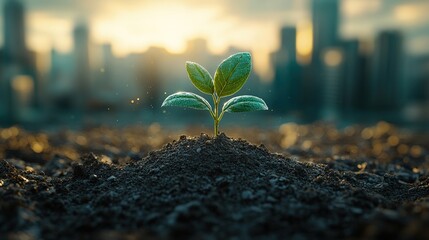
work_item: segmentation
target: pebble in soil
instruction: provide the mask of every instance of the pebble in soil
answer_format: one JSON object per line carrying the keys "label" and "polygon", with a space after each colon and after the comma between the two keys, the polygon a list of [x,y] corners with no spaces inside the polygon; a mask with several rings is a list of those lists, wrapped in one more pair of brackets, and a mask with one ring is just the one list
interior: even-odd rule
{"label": "pebble in soil", "polygon": [[[51,179],[45,176],[38,179],[40,185],[45,187],[30,191],[27,186],[19,194],[11,195],[11,202],[19,202],[19,206],[32,214],[30,227],[12,225],[12,230],[0,229],[8,234],[24,232],[37,238],[49,239],[68,238],[106,238],[118,235],[163,238],[209,239],[248,238],[331,238],[361,236],[388,236],[389,232],[376,231],[385,228],[385,221],[380,220],[390,216],[394,223],[395,234],[402,234],[401,226],[408,226],[401,219],[401,213],[393,210],[399,207],[404,214],[422,205],[404,207],[408,204],[429,195],[427,176],[413,183],[403,182],[394,174],[341,170],[335,165],[300,162],[270,152],[263,146],[252,145],[243,140],[234,140],[222,134],[214,139],[203,134],[197,138],[181,137],[157,151],[152,152],[142,160],[123,165],[117,165],[93,154],[85,155],[80,163],[73,163],[62,177]],[[17,179],[31,175],[28,171],[13,169],[3,163],[1,177],[7,179]],[[428,222],[428,218],[415,217],[411,214],[408,221],[419,218],[418,224]],[[22,216],[10,214],[11,219],[21,220]],[[9,172],[14,176],[4,176],[5,172]],[[7,189],[13,189],[12,185],[8,183]],[[369,223],[380,222],[380,226]],[[7,221],[0,218],[0,224]],[[406,228],[404,234],[411,234]],[[395,216],[388,215],[390,210]],[[27,198],[21,199],[21,194]]]}

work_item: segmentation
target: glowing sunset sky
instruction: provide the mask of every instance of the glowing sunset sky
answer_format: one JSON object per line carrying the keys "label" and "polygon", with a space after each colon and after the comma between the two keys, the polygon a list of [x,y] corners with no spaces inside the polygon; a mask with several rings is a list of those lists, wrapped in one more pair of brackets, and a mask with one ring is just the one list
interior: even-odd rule
{"label": "glowing sunset sky", "polygon": [[[168,51],[176,53],[184,51],[188,40],[198,37],[207,39],[211,52],[221,53],[231,46],[250,50],[254,53],[255,70],[265,76],[268,72],[268,54],[278,48],[278,30],[283,25],[296,25],[306,27],[309,21],[308,0],[272,0],[268,1],[254,0],[218,0],[214,1],[202,0],[57,0],[26,0],[28,36],[28,44],[31,49],[41,52],[47,52],[53,47],[62,52],[69,52],[72,47],[71,34],[75,21],[86,18],[90,25],[92,41],[96,43],[111,42],[115,55],[125,55],[131,52],[143,51],[153,45],[165,47]],[[341,4],[342,24],[340,32],[344,38],[357,37],[370,40],[376,31],[387,28],[398,28],[404,30],[407,37],[407,49],[412,53],[429,52],[429,13],[429,0],[342,0]],[[301,32],[299,44],[304,42],[312,35]]]}

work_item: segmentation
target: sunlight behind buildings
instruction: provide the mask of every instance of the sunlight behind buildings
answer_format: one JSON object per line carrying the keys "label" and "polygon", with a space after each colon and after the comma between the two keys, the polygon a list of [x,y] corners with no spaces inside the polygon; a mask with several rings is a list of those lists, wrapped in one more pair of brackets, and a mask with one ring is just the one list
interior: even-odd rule
{"label": "sunlight behind buildings", "polygon": [[395,18],[403,23],[411,24],[415,23],[423,18],[426,13],[427,15],[426,9],[419,8],[419,6],[413,5],[409,5],[405,4],[403,5],[397,6],[394,10],[394,16]]}
{"label": "sunlight behind buildings", "polygon": [[297,54],[297,58],[300,63],[306,64],[310,63],[311,59],[311,55],[313,47],[312,36],[312,27],[311,22],[307,21],[302,23],[298,24],[297,29],[297,44],[296,48]]}
{"label": "sunlight behind buildings", "polygon": [[133,52],[141,52],[146,50],[151,46],[160,46],[172,53],[183,53],[186,49],[186,44],[190,39],[201,38],[207,39],[209,49],[212,53],[221,54],[228,50],[228,47],[233,46],[245,50],[251,50],[254,56],[254,69],[265,79],[269,78],[268,53],[273,50],[275,40],[273,34],[276,30],[276,26],[256,21],[245,21],[235,16],[226,15],[221,7],[199,7],[191,6],[180,3],[165,5],[157,3],[153,3],[134,9],[113,11],[108,14],[95,18],[92,23],[92,28],[94,41],[100,43],[108,41],[112,43],[114,53],[118,56],[124,56]]}
{"label": "sunlight behind buildings", "polygon": [[198,37],[200,33],[209,30],[219,13],[219,9],[207,9],[189,8],[180,4],[169,5],[155,4],[127,11],[118,11],[95,19],[93,23],[93,34],[94,40],[99,42],[108,41],[113,42],[115,54],[122,55],[137,51],[144,51],[150,46],[162,46],[171,52],[175,53],[184,52],[186,45],[186,41],[191,38]]}
{"label": "sunlight behind buildings", "polygon": [[31,30],[29,33],[30,36],[27,43],[29,48],[38,52],[49,52],[53,48],[61,52],[66,52],[71,50],[72,46],[71,32],[73,27],[73,23],[72,20],[58,17],[39,12],[30,12],[28,16],[28,20],[27,22]]}
{"label": "sunlight behind buildings", "polygon": [[375,12],[381,8],[382,6],[382,0],[366,0],[368,1],[362,0],[345,0],[341,1],[341,9],[343,13],[347,16],[352,17],[357,17],[366,14],[370,12]]}
{"label": "sunlight behind buildings", "polygon": [[237,16],[226,13],[223,5],[215,6],[200,5],[196,6],[181,2],[173,3],[168,5],[157,2],[136,3],[131,7],[118,2],[108,2],[101,11],[87,18],[78,18],[72,19],[67,16],[53,15],[39,11],[29,12],[28,16],[29,34],[27,42],[28,48],[40,53],[49,53],[52,48],[62,53],[71,52],[73,47],[72,33],[75,21],[86,21],[91,33],[91,44],[96,45],[111,43],[113,52],[116,56],[122,57],[132,53],[142,53],[152,46],[161,47],[172,53],[183,53],[186,49],[188,40],[199,38],[203,38],[207,40],[209,52],[216,54],[224,54],[231,47],[239,49],[252,51],[254,58],[254,71],[266,80],[270,79],[269,54],[275,49],[277,25],[272,22],[263,22],[255,20],[243,19]]}

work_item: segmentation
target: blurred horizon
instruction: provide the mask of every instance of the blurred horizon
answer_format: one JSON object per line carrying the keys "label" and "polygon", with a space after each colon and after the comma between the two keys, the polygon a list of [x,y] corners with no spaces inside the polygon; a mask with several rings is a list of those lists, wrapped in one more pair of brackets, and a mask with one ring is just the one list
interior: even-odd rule
{"label": "blurred horizon", "polygon": [[172,125],[181,122],[210,124],[209,117],[200,112],[177,109],[160,109],[161,102],[168,95],[178,91],[195,91],[186,74],[185,61],[198,62],[213,74],[221,61],[234,53],[245,51],[252,54],[253,70],[248,81],[239,93],[256,95],[266,100],[270,109],[269,113],[259,113],[237,116],[244,123],[268,123],[325,121],[351,124],[384,121],[429,129],[429,28],[429,2],[424,0],[276,0],[264,2],[256,0],[245,1],[147,0],[95,0],[91,1],[3,0],[0,16],[0,126],[19,124],[24,126],[82,125],[89,121],[100,123],[140,123],[142,118],[146,123],[159,122]]}
{"label": "blurred horizon", "polygon": [[[257,0],[245,1],[206,1],[184,0],[179,1],[167,0],[160,1],[148,0],[125,0],[120,2],[111,0],[76,1],[66,0],[59,1],[41,0],[21,0],[26,8],[27,38],[28,48],[39,53],[49,53],[53,48],[61,53],[69,53],[73,51],[73,29],[76,24],[86,23],[90,31],[90,39],[93,44],[111,44],[113,53],[116,57],[124,57],[129,54],[145,52],[152,46],[164,48],[171,53],[176,54],[185,52],[188,41],[198,38],[206,38],[209,51],[214,54],[223,54],[233,47],[251,50],[254,56],[255,70],[266,82],[271,80],[273,71],[269,63],[269,54],[280,47],[278,28],[285,26],[297,26],[299,42],[303,45],[300,50],[305,54],[311,47],[311,21],[310,0],[275,0],[267,2],[261,2]],[[411,55],[421,55],[429,53],[429,16],[425,13],[429,8],[429,2],[424,0],[403,1],[399,0],[340,0],[340,19],[339,34],[343,39],[357,38],[370,47],[378,31],[385,29],[393,29],[402,31],[406,38],[406,52]],[[0,12],[0,30],[3,31],[3,13]],[[0,45],[3,45],[3,36],[0,36]]]}

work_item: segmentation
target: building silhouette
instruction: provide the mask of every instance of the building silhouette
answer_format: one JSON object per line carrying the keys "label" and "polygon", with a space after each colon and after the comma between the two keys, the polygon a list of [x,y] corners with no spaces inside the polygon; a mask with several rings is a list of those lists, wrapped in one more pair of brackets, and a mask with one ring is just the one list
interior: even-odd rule
{"label": "building silhouette", "polygon": [[70,54],[63,54],[59,53],[56,49],[52,49],[50,54],[51,64],[46,91],[47,92],[49,101],[48,102],[47,107],[51,116],[67,111],[71,111],[76,107],[74,99],[76,95],[74,91],[74,66],[75,62],[73,56]]}
{"label": "building silhouette", "polygon": [[321,90],[320,88],[321,96],[321,102],[323,107],[321,110],[321,115],[320,117],[326,120],[334,120],[339,118],[341,113],[341,108],[343,103],[344,83],[345,58],[343,49],[339,47],[333,47],[329,48],[324,48],[324,50],[321,54],[322,58],[321,64],[320,79],[324,81]]}
{"label": "building silhouette", "polygon": [[418,102],[422,103],[427,102],[429,103],[429,56],[421,56],[411,60],[410,67],[411,79],[412,79],[407,87],[408,91],[407,96],[407,100],[413,102]]}
{"label": "building silhouette", "polygon": [[162,102],[162,96],[161,91],[166,79],[164,78],[162,73],[168,53],[164,48],[155,47],[151,47],[142,57],[140,64],[141,68],[138,70],[138,75],[137,79],[140,86],[142,99],[142,104],[144,108],[149,110],[154,111],[158,110]]}
{"label": "building silhouette", "polygon": [[117,99],[115,95],[116,91],[115,87],[116,61],[115,57],[112,51],[112,44],[106,43],[98,47],[100,51],[99,61],[95,65],[97,66],[91,72],[94,77],[94,80],[91,85],[91,109],[96,109],[100,110],[113,109],[117,104]]}
{"label": "building silhouette", "polygon": [[110,91],[114,87],[113,84],[113,78],[112,73],[114,70],[114,56],[112,50],[112,45],[110,44],[104,44],[101,46],[102,50],[101,63],[101,67],[99,72],[102,73],[102,77],[100,78],[98,84],[96,85],[100,87],[103,89]]}
{"label": "building silhouette", "polygon": [[74,80],[74,93],[79,93],[79,97],[75,98],[75,106],[77,110],[81,111],[85,111],[88,107],[90,102],[91,78],[91,71],[89,51],[90,43],[89,30],[86,22],[80,22],[75,25],[73,32],[73,42],[74,44],[73,51],[75,59]]}
{"label": "building silhouette", "polygon": [[339,8],[339,0],[311,0],[311,14],[313,30],[312,40],[313,38],[313,46],[310,71],[305,82],[305,89],[306,117],[310,120],[315,120],[320,118],[323,111],[324,96],[323,89],[325,89],[325,80],[320,74],[325,71],[324,67],[322,54],[329,48],[338,47]]}
{"label": "building silhouette", "polygon": [[288,111],[296,111],[301,108],[302,98],[302,80],[300,77],[300,67],[297,62],[296,41],[296,27],[283,27],[280,32],[280,46],[279,50],[271,54],[271,64],[273,67],[274,72],[273,87],[270,106],[276,112],[281,113],[285,113]]}
{"label": "building silhouette", "polygon": [[0,114],[6,125],[27,120],[31,120],[36,109],[40,108],[40,88],[35,59],[35,53],[29,51],[26,44],[26,34],[25,11],[23,3],[19,0],[6,0],[3,6],[4,35],[4,45],[1,52],[0,73]]}
{"label": "building silhouette", "polygon": [[403,38],[400,32],[396,31],[383,31],[378,34],[375,43],[375,45],[372,57],[372,74],[368,91],[369,95],[369,105],[372,110],[376,110],[397,111],[404,106],[404,92],[402,65],[403,67]]}
{"label": "building silhouette", "polygon": [[383,31],[379,33],[375,41],[374,51],[370,52],[362,52],[362,44],[356,39],[343,40],[339,38],[338,32],[339,26],[339,0],[311,0],[311,6],[313,33],[312,39],[313,43],[312,57],[310,66],[296,64],[296,30],[292,27],[284,27],[280,38],[281,46],[277,52],[271,54],[271,58],[274,74],[272,86],[273,90],[273,98],[272,105],[274,109],[283,114],[291,114],[294,110],[301,111],[305,120],[316,120],[320,119],[329,120],[353,119],[361,113],[367,113],[369,117],[372,110],[390,112],[389,119],[399,119],[401,111],[407,102],[405,96],[406,90],[403,78],[403,37],[399,31]]}
{"label": "building silhouette", "polygon": [[359,52],[359,41],[354,39],[352,40],[347,40],[341,41],[340,45],[343,49],[344,67],[343,84],[342,91],[342,95],[341,99],[342,103],[341,105],[342,111],[346,113],[355,111],[357,109],[359,96],[358,97],[359,82],[364,80],[363,76],[360,76],[360,74],[363,70],[360,62],[359,61],[360,57]]}
{"label": "building silhouette", "polygon": [[321,65],[321,69],[319,75],[323,85],[320,91],[322,95],[321,104],[322,102],[322,113],[320,117],[325,120],[346,119],[353,118],[355,114],[359,109],[359,99],[367,97],[365,91],[359,91],[363,88],[366,81],[365,77],[362,73],[364,69],[360,60],[359,47],[359,42],[356,40],[343,40],[334,47],[326,48],[321,54],[322,58]]}
{"label": "building silhouette", "polygon": [[24,64],[29,61],[29,56],[26,44],[25,17],[24,7],[21,1],[15,0],[7,0],[4,5],[4,12],[3,10],[4,18],[4,60],[8,63],[13,63]]}
{"label": "building silhouette", "polygon": [[343,54],[343,71],[341,91],[341,102],[340,106],[343,117],[350,116],[358,110],[359,99],[366,97],[364,91],[358,91],[362,86],[366,80],[365,76],[362,74],[365,70],[362,66],[360,59],[359,46],[359,41],[356,39],[349,40],[342,40],[339,44],[342,50]]}
{"label": "building silhouette", "polygon": [[407,85],[406,87],[407,91],[406,100],[408,106],[406,106],[405,111],[409,117],[413,118],[417,122],[421,122],[425,121],[427,123],[429,120],[429,55],[414,56],[408,63]]}
{"label": "building silhouette", "polygon": [[339,16],[339,0],[312,0],[311,5],[312,20],[313,32],[313,45],[312,60],[316,62],[321,62],[321,57],[320,55],[323,50],[328,47],[334,47],[338,42]]}

